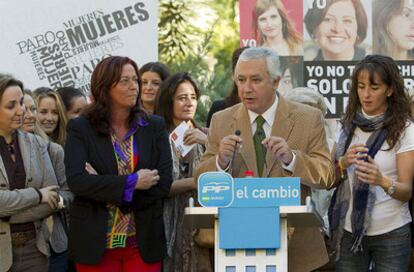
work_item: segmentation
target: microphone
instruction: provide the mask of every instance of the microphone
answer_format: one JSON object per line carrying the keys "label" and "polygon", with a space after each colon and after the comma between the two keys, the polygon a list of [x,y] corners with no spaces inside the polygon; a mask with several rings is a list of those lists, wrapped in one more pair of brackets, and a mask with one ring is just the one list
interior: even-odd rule
{"label": "microphone", "polygon": [[[234,161],[236,154],[237,146],[238,142],[236,142],[234,146],[234,151],[233,149],[232,157],[230,163],[229,173],[232,174],[233,169]],[[238,128],[235,132],[236,137],[241,135],[241,132]]]}

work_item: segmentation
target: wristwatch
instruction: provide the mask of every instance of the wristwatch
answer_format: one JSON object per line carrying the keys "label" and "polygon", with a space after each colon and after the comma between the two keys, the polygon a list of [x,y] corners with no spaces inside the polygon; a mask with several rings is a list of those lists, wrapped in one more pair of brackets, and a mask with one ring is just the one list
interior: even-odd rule
{"label": "wristwatch", "polygon": [[391,186],[387,189],[386,193],[391,196],[395,193],[396,189],[396,185],[394,180],[392,180],[392,182]]}

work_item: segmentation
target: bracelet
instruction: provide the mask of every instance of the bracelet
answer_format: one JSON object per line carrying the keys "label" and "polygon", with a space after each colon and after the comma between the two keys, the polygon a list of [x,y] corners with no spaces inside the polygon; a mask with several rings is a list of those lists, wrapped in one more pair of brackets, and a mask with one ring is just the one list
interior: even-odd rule
{"label": "bracelet", "polygon": [[43,203],[42,202],[43,196],[39,189],[34,187],[33,187],[37,193],[39,197],[39,204]]}
{"label": "bracelet", "polygon": [[341,171],[345,171],[347,168],[346,164],[343,160],[346,158],[343,156],[341,156],[340,158],[339,156],[338,165],[341,170]]}
{"label": "bracelet", "polygon": [[393,180],[391,180],[391,184],[388,188],[387,190],[383,190],[390,196],[391,196],[395,193],[396,189],[396,182]]}
{"label": "bracelet", "polygon": [[338,169],[341,175],[341,178],[344,179],[345,177],[345,172],[347,168],[346,165],[345,166],[343,162],[344,156],[341,156],[336,163]]}

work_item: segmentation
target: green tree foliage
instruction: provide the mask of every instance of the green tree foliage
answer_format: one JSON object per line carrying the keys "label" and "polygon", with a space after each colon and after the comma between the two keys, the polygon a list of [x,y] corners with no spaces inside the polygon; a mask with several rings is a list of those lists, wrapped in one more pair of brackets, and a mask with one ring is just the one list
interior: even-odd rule
{"label": "green tree foliage", "polygon": [[159,41],[159,51],[160,59],[168,65],[169,64],[182,61],[189,55],[194,54],[192,42],[200,33],[200,30],[193,26],[190,21],[195,18],[195,13],[191,8],[190,1],[176,0],[161,0],[159,3],[159,21],[158,25]]}
{"label": "green tree foliage", "polygon": [[239,48],[239,39],[240,35],[239,30],[239,22],[237,21],[238,11],[238,0],[209,0],[208,4],[217,12],[219,20],[217,22],[215,26],[213,37],[214,44],[216,45],[212,50],[212,52],[218,61],[217,66],[231,67],[231,55],[234,49]]}
{"label": "green tree foliage", "polygon": [[[239,26],[236,20],[238,7],[238,0],[159,0],[159,52],[160,60],[168,65],[173,73],[178,72],[189,72],[195,80],[203,95],[198,105],[196,120],[200,125],[204,125],[212,101],[223,98],[231,89],[232,84],[231,73],[231,55],[234,49],[239,47]],[[196,27],[195,21],[200,20],[195,13],[196,9],[209,8],[215,16],[212,16],[212,21],[209,27],[202,29]]]}

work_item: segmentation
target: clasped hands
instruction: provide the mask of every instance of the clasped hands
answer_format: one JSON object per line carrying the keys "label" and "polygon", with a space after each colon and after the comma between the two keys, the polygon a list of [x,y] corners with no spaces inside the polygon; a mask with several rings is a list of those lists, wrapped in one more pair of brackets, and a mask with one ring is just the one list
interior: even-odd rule
{"label": "clasped hands", "polygon": [[382,187],[386,187],[385,181],[381,172],[372,157],[368,155],[368,149],[365,144],[353,144],[347,151],[344,155],[339,158],[339,164],[341,168],[346,169],[352,165],[356,166],[355,167],[355,172],[359,180],[365,183],[372,185],[377,185]]}
{"label": "clasped hands", "polygon": [[59,186],[55,185],[52,185],[39,189],[40,195],[41,193],[41,203],[47,204],[49,205],[51,209],[56,210],[64,208],[63,201],[63,200],[59,194]]}

